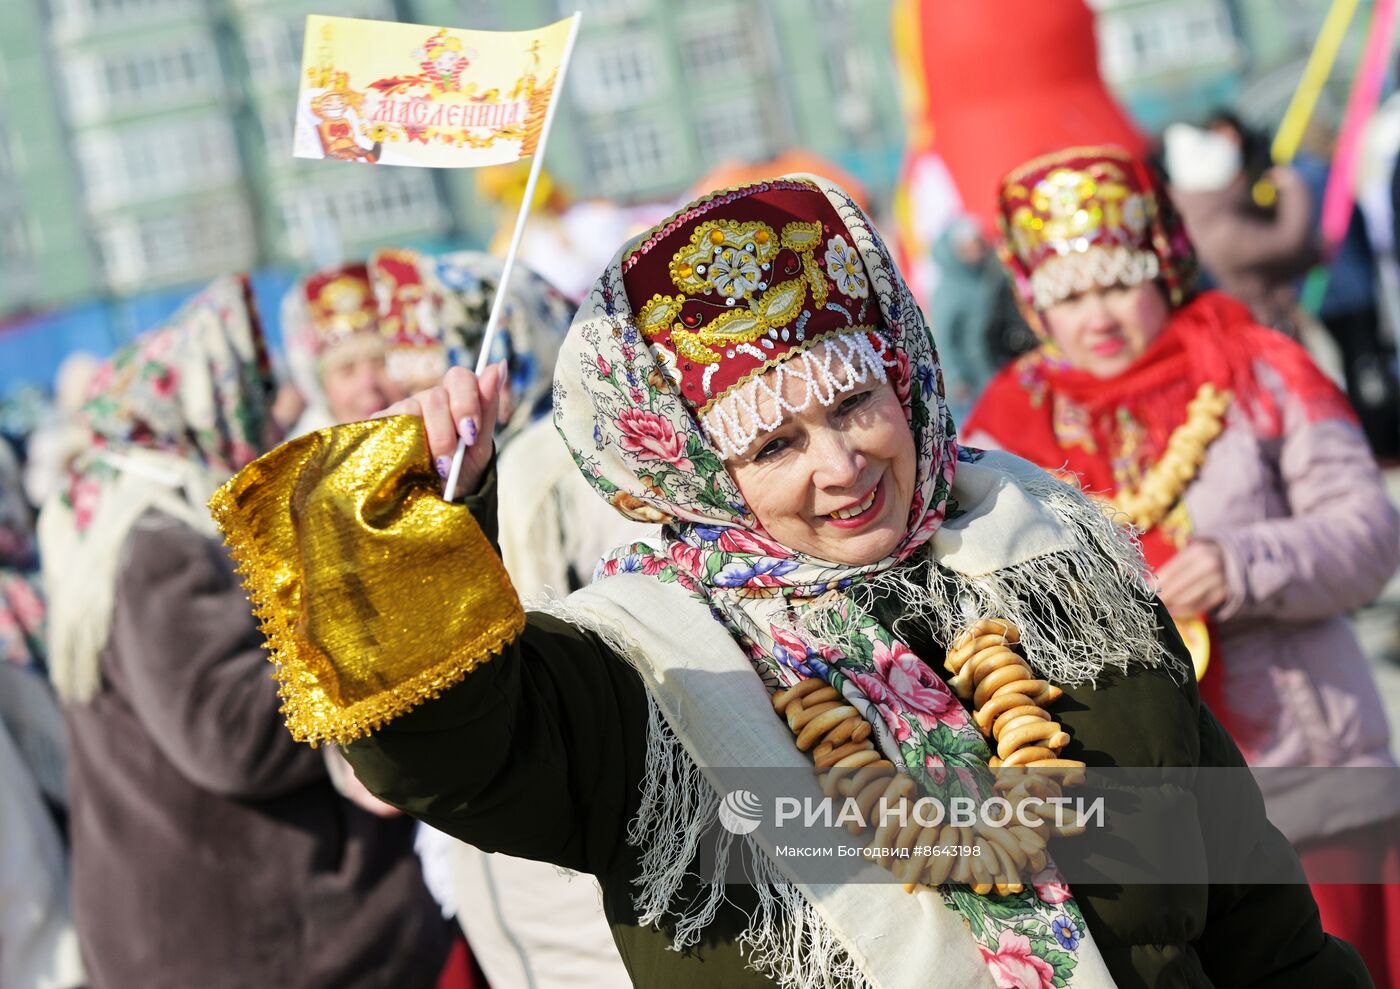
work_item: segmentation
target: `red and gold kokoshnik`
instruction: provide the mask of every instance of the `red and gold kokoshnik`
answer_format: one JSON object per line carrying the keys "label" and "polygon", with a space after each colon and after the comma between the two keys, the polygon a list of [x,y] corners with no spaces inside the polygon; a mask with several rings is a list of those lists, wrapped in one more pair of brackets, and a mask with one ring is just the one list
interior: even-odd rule
{"label": "red and gold kokoshnik", "polygon": [[352,263],[315,272],[303,280],[300,288],[313,338],[311,344],[314,353],[318,355],[331,345],[360,332],[374,330],[377,323],[377,309],[365,264]]}
{"label": "red and gold kokoshnik", "polygon": [[824,405],[829,402],[833,386],[837,392],[872,372],[883,380],[884,341],[876,334],[882,318],[853,237],[824,193],[803,180],[777,179],[704,198],[648,233],[622,260],[623,282],[640,332],[692,411],[723,452],[730,453],[777,422],[765,422],[751,395],[742,395],[766,371],[810,351],[817,342],[840,340],[833,360],[804,360],[792,371]]}
{"label": "red and gold kokoshnik", "polygon": [[1162,278],[1174,307],[1184,300],[1194,269],[1194,254],[1181,223],[1157,177],[1145,163],[1117,147],[1079,147],[1039,157],[1020,166],[1002,180],[999,206],[1004,239],[1000,250],[1025,302],[1040,310],[1077,292]]}

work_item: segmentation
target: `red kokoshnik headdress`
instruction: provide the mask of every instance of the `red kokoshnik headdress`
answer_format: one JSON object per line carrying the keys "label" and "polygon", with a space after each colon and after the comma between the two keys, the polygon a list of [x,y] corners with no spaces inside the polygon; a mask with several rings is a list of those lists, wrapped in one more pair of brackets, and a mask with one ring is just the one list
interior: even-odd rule
{"label": "red kokoshnik headdress", "polygon": [[1184,227],[1157,175],[1150,166],[1118,147],[1074,147],[1030,160],[1003,178],[998,203],[1003,238],[999,251],[1025,305],[1039,311],[1077,292],[1160,279],[1174,308],[1182,304],[1190,293],[1196,269],[1195,254]]}
{"label": "red kokoshnik headdress", "polygon": [[289,299],[289,304],[298,308],[299,322],[304,322],[305,345],[315,357],[332,345],[357,333],[375,330],[377,322],[377,314],[368,272],[364,263],[350,263],[316,271],[300,280]]}
{"label": "red kokoshnik headdress", "polygon": [[[876,332],[883,321],[853,236],[824,194],[807,183],[780,179],[738,189],[697,202],[637,245],[622,260],[623,283],[640,332],[710,440],[726,456],[742,452],[754,439],[815,399],[826,406],[841,392],[872,377],[885,381],[886,341]],[[790,402],[785,383],[801,381],[800,398]],[[811,351],[821,341],[830,343],[819,360]],[[772,381],[762,378],[769,369],[777,369]]]}

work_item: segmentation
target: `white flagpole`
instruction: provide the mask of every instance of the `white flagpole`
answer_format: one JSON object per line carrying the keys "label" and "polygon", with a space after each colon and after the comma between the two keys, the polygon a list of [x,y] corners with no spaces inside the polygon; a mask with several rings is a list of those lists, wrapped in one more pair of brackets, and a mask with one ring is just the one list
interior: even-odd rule
{"label": "white flagpole", "polygon": [[[486,369],[504,301],[508,283],[523,234],[545,155],[547,143],[555,113],[562,98],[564,83],[581,20],[581,13],[576,11],[572,16],[569,34],[566,40],[550,100],[542,125],[539,141],[532,159],[531,167],[513,233],[480,346],[475,372],[478,376]],[[460,436],[444,489],[443,499],[452,501],[468,441],[467,436]],[[478,423],[478,429],[489,434],[494,428],[495,423]]]}

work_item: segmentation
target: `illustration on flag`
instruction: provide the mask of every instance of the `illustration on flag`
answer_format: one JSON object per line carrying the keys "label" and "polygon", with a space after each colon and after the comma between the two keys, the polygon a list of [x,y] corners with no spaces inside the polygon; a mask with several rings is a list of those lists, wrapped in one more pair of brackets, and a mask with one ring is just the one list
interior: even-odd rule
{"label": "illustration on flag", "polygon": [[570,32],[571,18],[530,31],[504,32],[464,30],[310,14],[307,19],[301,86],[298,96],[294,154],[301,158],[334,159],[364,163],[440,167],[473,167],[505,163],[535,154]]}

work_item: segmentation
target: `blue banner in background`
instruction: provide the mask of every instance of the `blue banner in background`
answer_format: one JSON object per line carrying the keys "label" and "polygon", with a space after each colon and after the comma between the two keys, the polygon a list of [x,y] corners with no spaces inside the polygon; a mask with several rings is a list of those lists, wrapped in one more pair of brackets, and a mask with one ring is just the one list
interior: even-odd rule
{"label": "blue banner in background", "polygon": [[[196,285],[173,290],[155,292],[121,300],[85,303],[65,309],[24,317],[0,325],[0,399],[28,386],[49,393],[59,364],[69,353],[86,350],[103,358],[140,333],[160,325],[203,286]],[[282,297],[295,280],[295,273],[282,269],[265,269],[252,274],[255,298],[270,349],[281,351],[280,311]]]}

